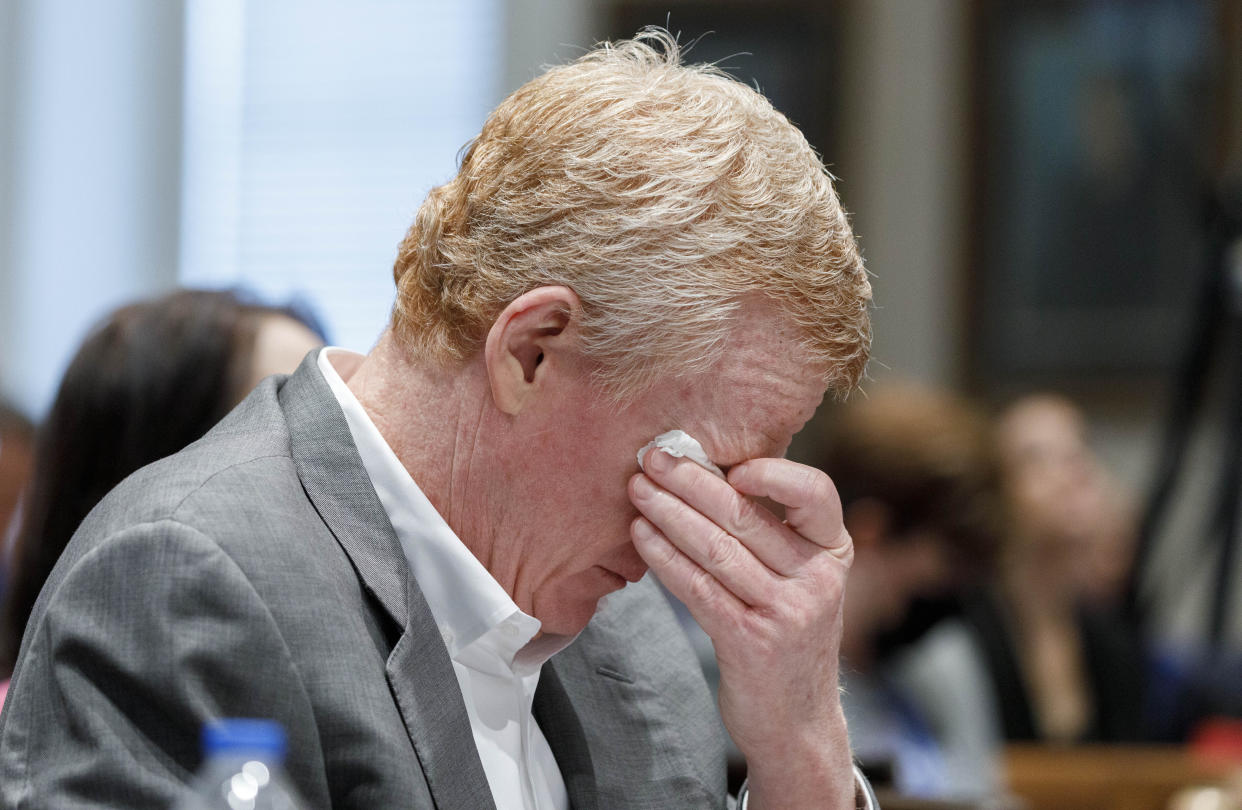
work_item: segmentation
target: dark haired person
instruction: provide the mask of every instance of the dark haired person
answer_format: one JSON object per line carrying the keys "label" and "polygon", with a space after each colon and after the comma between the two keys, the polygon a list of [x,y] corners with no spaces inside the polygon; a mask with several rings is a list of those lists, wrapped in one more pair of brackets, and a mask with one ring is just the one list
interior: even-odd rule
{"label": "dark haired person", "polygon": [[28,481],[32,467],[35,427],[19,410],[0,400],[0,552],[7,548],[6,540],[11,526],[15,523],[18,512],[20,497]]}
{"label": "dark haired person", "polygon": [[21,497],[28,483],[33,466],[35,427],[19,410],[0,400],[0,596],[4,593],[8,584],[11,540],[16,530],[20,512]]}
{"label": "dark haired person", "polygon": [[950,393],[909,382],[890,382],[869,387],[867,397],[853,400],[829,420],[821,466],[835,481],[842,499],[845,524],[854,541],[855,559],[845,597],[845,624],[842,642],[844,701],[854,751],[863,763],[891,773],[900,792],[925,798],[976,799],[995,794],[999,787],[997,719],[987,696],[987,677],[982,666],[956,667],[961,660],[973,665],[974,659],[948,655],[926,664],[952,667],[942,680],[951,681],[936,700],[926,701],[920,683],[908,683],[898,662],[933,639],[936,650],[968,645],[965,633],[948,634],[924,611],[929,604],[947,599],[983,572],[999,541],[1003,511],[999,468],[986,417],[967,400]]}
{"label": "dark haired person", "polygon": [[998,416],[996,432],[1011,520],[1002,549],[999,576],[992,587],[979,592],[966,602],[965,618],[978,641],[1001,710],[1006,740],[1023,742],[1038,741],[1058,744],[1135,742],[1145,738],[1145,654],[1137,631],[1122,618],[1119,603],[1129,569],[1135,531],[1132,512],[1124,493],[1089,445],[1086,418],[1074,403],[1055,393],[1032,393],[1013,402]]}
{"label": "dark haired person", "polygon": [[179,290],[161,297],[120,307],[93,329],[71,360],[38,437],[33,474],[13,554],[13,568],[3,613],[4,657],[0,670],[10,673],[27,620],[42,586],[81,521],[107,492],[139,468],[176,452],[202,436],[268,374],[292,371],[307,351],[323,343],[321,336],[291,310],[258,305],[231,291]]}

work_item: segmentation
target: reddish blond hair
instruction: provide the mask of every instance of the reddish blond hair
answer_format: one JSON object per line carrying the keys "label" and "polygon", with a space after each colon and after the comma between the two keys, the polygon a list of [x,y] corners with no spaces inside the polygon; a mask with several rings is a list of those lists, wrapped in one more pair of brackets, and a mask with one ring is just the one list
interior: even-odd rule
{"label": "reddish blond hair", "polygon": [[447,361],[475,355],[499,311],[523,293],[542,285],[566,285],[582,301],[582,349],[596,364],[598,381],[616,399],[641,391],[659,375],[699,372],[714,364],[744,298],[757,293],[768,296],[801,330],[809,359],[827,371],[828,386],[841,395],[854,387],[863,373],[870,346],[870,287],[851,229],[823,164],[800,132],[761,95],[709,65],[682,66],[677,42],[665,31],[649,28],[633,40],[601,45],[570,64],[551,69],[514,92],[494,110],[464,154],[457,177],[429,193],[400,248],[393,272],[398,289],[392,324],[397,337],[413,352]]}

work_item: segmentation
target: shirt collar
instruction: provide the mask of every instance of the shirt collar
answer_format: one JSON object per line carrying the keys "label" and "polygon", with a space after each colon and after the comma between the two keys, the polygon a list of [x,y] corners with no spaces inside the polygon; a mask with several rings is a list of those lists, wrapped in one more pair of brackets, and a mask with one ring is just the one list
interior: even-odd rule
{"label": "shirt collar", "polygon": [[[335,347],[325,347],[318,356],[318,366],[341,407],[366,472],[395,531],[406,558],[438,626],[452,658],[485,635],[503,640],[497,652],[509,662],[540,631],[540,621],[521,611],[508,594],[456,535],[396,456],[345,381],[360,366],[364,356]],[[490,633],[508,621],[517,633]]]}

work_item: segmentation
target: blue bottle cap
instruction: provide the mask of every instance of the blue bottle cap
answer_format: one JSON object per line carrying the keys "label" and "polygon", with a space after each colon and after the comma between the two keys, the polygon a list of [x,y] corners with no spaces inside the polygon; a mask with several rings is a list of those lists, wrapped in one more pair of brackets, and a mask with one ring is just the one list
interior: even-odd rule
{"label": "blue bottle cap", "polygon": [[202,734],[203,751],[207,756],[226,755],[256,755],[281,763],[286,753],[286,736],[283,727],[275,721],[255,719],[220,719],[205,724]]}

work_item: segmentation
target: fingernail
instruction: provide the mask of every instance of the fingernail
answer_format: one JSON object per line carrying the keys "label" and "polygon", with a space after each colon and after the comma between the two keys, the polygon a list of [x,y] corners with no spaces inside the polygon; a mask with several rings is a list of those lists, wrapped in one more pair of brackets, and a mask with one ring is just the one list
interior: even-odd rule
{"label": "fingernail", "polygon": [[634,483],[634,488],[636,497],[642,499],[648,499],[654,495],[655,489],[651,482],[644,476],[638,476]]}
{"label": "fingernail", "polygon": [[673,458],[663,450],[656,448],[649,452],[645,461],[647,465],[657,472],[664,472],[670,470],[674,462]]}
{"label": "fingernail", "polygon": [[650,524],[644,518],[637,518],[632,525],[632,531],[635,539],[644,541],[649,540],[654,536],[654,532]]}

